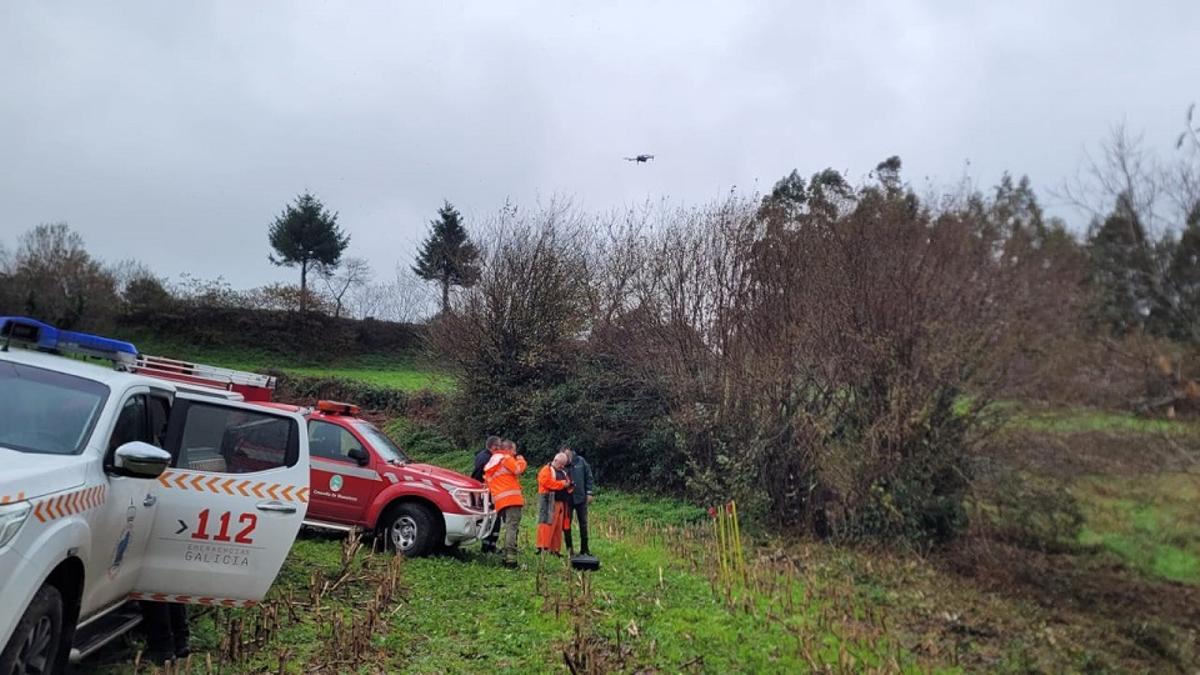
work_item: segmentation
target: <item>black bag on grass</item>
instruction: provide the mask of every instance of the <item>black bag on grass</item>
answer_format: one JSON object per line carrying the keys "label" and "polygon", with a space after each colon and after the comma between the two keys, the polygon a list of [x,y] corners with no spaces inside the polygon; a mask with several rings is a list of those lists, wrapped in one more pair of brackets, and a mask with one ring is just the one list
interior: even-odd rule
{"label": "black bag on grass", "polygon": [[581,554],[571,557],[570,561],[573,568],[578,570],[589,571],[594,571],[600,569],[600,561],[594,555],[586,554]]}

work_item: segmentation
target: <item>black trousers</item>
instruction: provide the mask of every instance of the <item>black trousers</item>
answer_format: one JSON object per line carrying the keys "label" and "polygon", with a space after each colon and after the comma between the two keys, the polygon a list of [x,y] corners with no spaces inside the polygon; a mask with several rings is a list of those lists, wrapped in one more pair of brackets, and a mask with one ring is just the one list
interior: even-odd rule
{"label": "black trousers", "polygon": [[[577,503],[573,500],[568,501],[568,515],[573,525],[577,522],[580,534],[580,552],[586,554],[590,553],[589,546],[587,512],[588,504],[586,500]],[[566,542],[569,550],[573,548],[572,533],[570,529],[565,532]]]}
{"label": "black trousers", "polygon": [[502,519],[500,513],[497,512],[491,530],[483,540],[482,545],[482,550],[486,552],[495,551],[497,547],[499,538],[501,533]]}
{"label": "black trousers", "polygon": [[153,651],[178,652],[188,647],[190,634],[187,619],[187,606],[183,604],[158,602],[140,601],[143,615],[143,625],[146,631],[149,649]]}

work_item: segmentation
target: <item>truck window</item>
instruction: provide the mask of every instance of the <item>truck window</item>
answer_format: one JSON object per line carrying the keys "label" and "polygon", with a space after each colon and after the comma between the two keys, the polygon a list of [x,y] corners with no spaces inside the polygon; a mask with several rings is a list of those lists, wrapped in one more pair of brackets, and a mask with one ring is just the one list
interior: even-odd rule
{"label": "truck window", "polygon": [[384,433],[372,424],[363,420],[355,420],[354,423],[360,434],[364,436],[372,446],[379,457],[389,464],[406,464],[411,461],[399,447]]}
{"label": "truck window", "polygon": [[158,447],[165,448],[166,437],[170,408],[170,401],[164,397],[151,395],[147,400],[147,416],[149,425],[150,443]]}
{"label": "truck window", "polygon": [[138,394],[128,399],[122,407],[109,440],[104,460],[106,469],[112,468],[115,450],[123,444],[133,441],[145,442],[160,448],[166,448],[165,441],[170,404],[168,400],[160,396],[149,396]]}
{"label": "truck window", "polygon": [[123,405],[109,440],[108,449],[110,453],[123,444],[135,441],[149,442],[148,426],[147,422],[145,396],[141,395],[135,395],[128,399]]}
{"label": "truck window", "polygon": [[177,449],[172,450],[177,468],[225,473],[248,473],[295,465],[298,460],[299,448],[298,428],[291,419],[253,411],[195,401],[177,402],[172,420],[171,445],[177,444]]}
{"label": "truck window", "polygon": [[0,446],[23,452],[67,455],[80,453],[88,440],[109,393],[108,387],[98,382],[26,365],[0,361]]}
{"label": "truck window", "polygon": [[352,433],[340,426],[319,420],[311,420],[309,424],[310,450],[310,456],[338,460],[349,461],[349,452],[353,449],[362,449],[362,446]]}

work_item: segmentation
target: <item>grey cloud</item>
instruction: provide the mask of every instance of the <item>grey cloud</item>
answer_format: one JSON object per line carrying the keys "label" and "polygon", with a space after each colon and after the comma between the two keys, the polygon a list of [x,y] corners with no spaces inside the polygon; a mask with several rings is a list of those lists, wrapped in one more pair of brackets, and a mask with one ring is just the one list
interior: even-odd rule
{"label": "grey cloud", "polygon": [[[977,183],[989,186],[1004,169],[1029,174],[1043,192],[1074,172],[1083,151],[1120,120],[1145,131],[1149,145],[1167,149],[1189,101],[1200,98],[1200,61],[1193,50],[1200,5],[1188,0],[1154,3],[1088,2],[960,3],[907,0],[899,3],[687,2],[547,3],[439,3],[419,9],[395,3],[8,3],[0,8],[0,238],[7,242],[39,222],[66,220],[106,259],[140,257],[161,274],[222,275],[240,287],[293,278],[293,273],[268,266],[265,228],[272,217],[301,189],[318,193],[353,235],[351,253],[366,256],[382,274],[406,260],[443,197],[451,199],[470,217],[483,217],[510,197],[519,203],[561,193],[590,208],[607,208],[662,196],[681,201],[708,200],[730,189],[761,190],[795,167],[805,174],[830,165],[861,177],[883,156],[901,154],[909,179],[955,183],[968,168]],[[658,155],[651,165],[631,165],[620,158],[641,151]]]}

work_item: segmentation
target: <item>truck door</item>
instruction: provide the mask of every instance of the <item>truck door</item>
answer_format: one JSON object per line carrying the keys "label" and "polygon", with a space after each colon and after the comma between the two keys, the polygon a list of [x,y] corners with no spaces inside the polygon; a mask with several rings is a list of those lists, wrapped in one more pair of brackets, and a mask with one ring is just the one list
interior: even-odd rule
{"label": "truck door", "polygon": [[[375,457],[350,430],[338,424],[318,419],[308,421],[312,472],[311,496],[313,507],[308,515],[312,519],[347,524],[364,524],[365,511],[382,487],[380,475],[370,466]],[[367,454],[368,462],[361,465],[350,456],[356,450]]]}
{"label": "truck door", "polygon": [[179,393],[172,408],[165,444],[174,457],[172,467],[153,483],[154,494],[158,497],[157,512],[141,573],[135,586],[134,597],[208,605],[241,606],[262,600],[279,571],[305,516],[308,494],[308,436],[302,417],[245,403]]}
{"label": "truck door", "polygon": [[[152,495],[154,482],[143,478],[125,477],[107,473],[100,484],[87,493],[91,504],[100,503],[99,507],[86,512],[94,530],[94,550],[87,562],[86,579],[101,579],[102,583],[87,583],[81,609],[85,615],[125,596],[138,577],[155,515],[155,499]],[[149,387],[139,386],[126,392],[108,436],[104,465],[106,469],[112,465],[112,455],[117,447],[131,441],[141,441],[160,447],[170,404],[169,398],[161,394],[153,396]]]}

